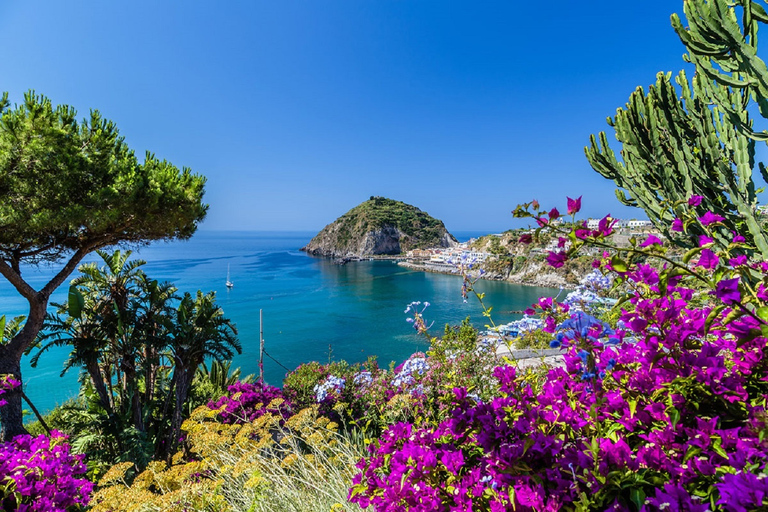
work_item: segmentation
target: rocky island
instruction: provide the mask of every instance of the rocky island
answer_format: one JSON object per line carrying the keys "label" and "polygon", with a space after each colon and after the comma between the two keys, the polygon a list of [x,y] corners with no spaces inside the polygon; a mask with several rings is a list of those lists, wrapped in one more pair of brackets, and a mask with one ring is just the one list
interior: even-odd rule
{"label": "rocky island", "polygon": [[436,219],[414,206],[395,200],[374,196],[349,211],[324,228],[301,250],[313,255],[334,258],[356,258],[380,255],[398,255],[414,249],[437,247],[451,247],[457,244],[456,239],[446,229],[442,221]]}

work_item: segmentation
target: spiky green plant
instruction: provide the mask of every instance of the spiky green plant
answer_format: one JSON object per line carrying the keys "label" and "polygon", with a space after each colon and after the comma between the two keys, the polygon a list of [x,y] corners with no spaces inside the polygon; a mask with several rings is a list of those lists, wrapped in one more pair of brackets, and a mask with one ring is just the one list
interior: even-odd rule
{"label": "spiky green plant", "polygon": [[[672,16],[672,24],[689,52],[685,59],[695,65],[695,73],[690,83],[683,71],[676,76],[676,88],[669,74],[659,74],[647,94],[641,87],[631,94],[629,102],[608,121],[622,147],[620,160],[612,150],[604,132],[592,137],[585,151],[594,170],[618,184],[617,197],[624,204],[643,208],[653,223],[667,235],[671,220],[679,215],[679,209],[687,207],[684,201],[693,195],[703,196],[702,204],[695,207],[698,214],[711,211],[725,218],[717,234],[717,244],[727,246],[734,230],[746,236],[759,254],[768,258],[768,238],[756,212],[758,187],[753,178],[758,169],[764,181],[768,181],[765,165],[755,161],[755,141],[768,140],[768,133],[755,131],[750,116],[750,105],[753,100],[763,116],[768,118],[768,67],[757,55],[758,24],[768,22],[768,16],[762,6],[750,0],[685,0],[684,9],[689,26],[685,27],[677,14]],[[692,245],[700,231],[693,228],[687,241]]]}

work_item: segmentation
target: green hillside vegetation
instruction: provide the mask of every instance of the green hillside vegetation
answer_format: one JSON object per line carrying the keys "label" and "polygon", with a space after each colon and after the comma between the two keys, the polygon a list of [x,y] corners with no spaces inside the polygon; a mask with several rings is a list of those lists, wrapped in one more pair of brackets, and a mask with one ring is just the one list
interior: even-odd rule
{"label": "green hillside vegetation", "polygon": [[455,241],[454,237],[448,233],[442,221],[434,218],[418,208],[403,202],[372,195],[369,200],[353,208],[325,227],[302,249],[314,255],[327,257],[368,256],[385,254],[390,255],[400,254],[416,248],[444,247]]}
{"label": "green hillside vegetation", "polygon": [[360,232],[366,232],[380,229],[387,226],[393,226],[414,239],[414,246],[407,249],[432,247],[439,245],[445,228],[443,222],[432,217],[418,208],[403,202],[373,195],[369,200],[364,202],[347,212],[338,219],[345,231]]}

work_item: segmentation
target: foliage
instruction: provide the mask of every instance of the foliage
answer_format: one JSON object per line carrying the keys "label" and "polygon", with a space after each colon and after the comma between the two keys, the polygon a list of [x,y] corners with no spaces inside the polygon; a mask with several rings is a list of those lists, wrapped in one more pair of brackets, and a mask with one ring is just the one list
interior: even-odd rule
{"label": "foliage", "polygon": [[214,401],[227,394],[229,387],[235,385],[240,382],[249,384],[253,382],[254,378],[253,373],[242,378],[240,368],[236,368],[232,369],[232,361],[221,361],[211,360],[209,365],[205,362],[197,369],[188,400],[187,407],[192,410],[211,401]]}
{"label": "foliage", "polygon": [[[695,194],[703,198],[697,210],[698,216],[708,211],[723,217],[722,226],[713,233],[715,242],[726,248],[731,231],[738,231],[764,258],[768,256],[768,237],[758,217],[756,189],[753,177],[755,170],[755,141],[768,139],[768,132],[755,132],[750,114],[756,111],[768,118],[768,67],[757,54],[758,27],[768,20],[763,6],[751,0],[691,0],[683,3],[688,26],[684,26],[678,15],[672,15],[673,27],[688,51],[686,59],[695,65],[695,73],[690,83],[683,71],[675,78],[680,91],[672,84],[669,74],[659,74],[647,94],[639,87],[631,96],[628,104],[608,121],[622,145],[623,162],[619,161],[610,148],[604,133],[599,134],[599,143],[593,135],[586,153],[592,167],[626,191],[617,191],[617,196],[624,204],[642,207],[656,226],[667,235],[672,219],[681,215],[671,207],[676,202]],[[687,247],[694,247],[702,226],[693,225],[685,239],[675,238]],[[757,163],[764,181],[768,178],[764,165]]]}
{"label": "foliage", "polygon": [[205,179],[185,169],[180,170],[168,162],[159,160],[148,152],[142,164],[120,135],[114,123],[105,119],[95,109],[81,123],[76,120],[76,111],[68,105],[54,106],[49,99],[29,91],[21,104],[11,108],[6,95],[0,105],[0,224],[4,227],[0,236],[0,254],[6,262],[57,260],[68,252],[80,249],[90,250],[121,241],[141,242],[155,239],[188,238],[195,232],[196,223],[204,217],[207,207],[201,203]]}
{"label": "foliage", "polygon": [[[597,172],[612,180],[629,195],[617,190],[617,196],[624,204],[642,207],[656,226],[668,237],[672,220],[680,214],[671,205],[696,193],[705,199],[696,207],[699,216],[708,210],[723,217],[722,226],[714,232],[715,240],[725,248],[732,230],[746,235],[764,257],[768,256],[768,239],[758,220],[756,190],[752,177],[756,142],[738,131],[732,119],[717,106],[711,106],[702,83],[707,79],[697,74],[690,84],[683,71],[675,78],[682,92],[682,99],[670,80],[670,75],[659,74],[655,86],[650,86],[647,96],[641,87],[633,93],[624,109],[617,110],[616,116],[608,121],[622,145],[623,162],[618,161],[609,146],[605,134],[601,132],[599,145],[594,135],[586,152],[592,166]],[[689,231],[690,237],[675,237],[685,247],[693,247],[704,226],[697,225]],[[740,122],[751,127],[745,110]]]}
{"label": "foliage", "polygon": [[85,466],[82,462],[82,456],[75,456],[70,453],[70,448],[66,441],[66,436],[54,431],[50,437],[42,435],[35,437],[27,435],[18,436],[11,441],[0,444],[0,507],[4,510],[27,510],[33,512],[70,512],[83,509],[88,505],[93,484],[78,475],[85,474]]}
{"label": "foliage", "polygon": [[[71,436],[73,449],[78,453],[88,453],[89,474],[97,475],[116,462],[131,462],[143,469],[154,457],[171,454],[179,436],[180,424],[190,411],[190,403],[202,399],[203,404],[210,399],[201,397],[206,381],[211,394],[229,378],[229,364],[218,364],[240,350],[232,326],[215,303],[213,295],[198,293],[195,299],[187,293],[180,301],[174,286],[149,279],[141,269],[143,260],[129,260],[131,253],[97,251],[105,265],[88,264],[80,267],[82,276],[74,280],[66,304],[57,304],[57,313],[47,315],[46,329],[40,337],[41,350],[31,359],[34,366],[41,354],[53,346],[71,345],[72,349],[63,373],[74,367],[84,370],[81,382],[81,399],[56,411],[56,424]],[[199,374],[197,389],[191,382],[206,357],[211,358],[212,370]],[[187,400],[192,391],[193,401]]]}
{"label": "foliage", "polygon": [[333,223],[327,227],[313,240],[321,238],[326,231],[334,234],[340,250],[356,253],[358,249],[352,246],[359,242],[359,237],[368,232],[389,227],[401,230],[406,236],[399,240],[400,251],[404,252],[416,248],[425,248],[439,246],[447,232],[443,223],[417,208],[402,202],[381,197],[373,197],[350,210],[340,217]]}
{"label": "foliage", "polygon": [[540,330],[532,330],[521,333],[518,337],[514,339],[514,347],[518,349],[538,349],[549,348],[551,340],[551,335]]}
{"label": "foliage", "polygon": [[[143,243],[153,240],[187,239],[195,232],[197,223],[204,218],[208,206],[202,203],[205,179],[148,153],[141,164],[113,124],[94,110],[87,119],[77,122],[74,108],[64,105],[54,107],[47,98],[28,92],[20,105],[11,108],[5,93],[0,101],[0,257],[0,272],[29,303],[29,313],[22,329],[8,342],[0,345],[0,373],[8,373],[21,380],[20,360],[42,328],[49,299],[56,288],[62,284],[87,254],[101,248],[122,243]],[[6,440],[25,432],[22,423],[21,388],[7,394],[8,404],[0,408],[3,436]],[[21,274],[26,264],[66,261],[52,279],[37,291]]]}
{"label": "foliage", "polygon": [[[437,424],[400,423],[391,427],[369,448],[370,456],[360,462],[350,500],[376,510],[447,510],[451,509],[518,510],[709,510],[749,510],[768,505],[766,454],[768,375],[768,265],[739,255],[745,240],[737,234],[728,248],[717,250],[708,238],[680,263],[665,260],[665,246],[652,234],[643,243],[596,261],[596,266],[615,275],[617,283],[633,290],[618,307],[621,323],[615,328],[580,310],[564,321],[556,320],[569,308],[546,299],[535,305],[545,319],[545,328],[554,338],[552,346],[564,346],[566,367],[551,369],[543,382],[521,374],[511,365],[495,369],[500,395],[482,403],[469,398],[466,389],[455,387],[451,415]],[[562,256],[549,255],[556,266],[586,242],[605,245],[610,223],[594,233],[575,226],[569,234],[574,246]],[[632,261],[639,254],[664,260],[669,266],[658,271],[646,263]],[[552,213],[542,215],[534,205],[533,217],[548,228]],[[710,297],[704,305],[691,307],[686,303],[695,295]],[[690,215],[678,220],[683,230],[698,218]]]}
{"label": "foliage", "polygon": [[[225,424],[242,424],[252,422],[259,417],[267,413],[287,418],[293,414],[293,408],[290,402],[284,400],[282,391],[275,387],[260,382],[254,383],[238,382],[228,387],[229,394],[221,397],[217,401],[209,403],[207,407],[220,411],[221,421]],[[268,407],[272,402],[279,403],[279,407],[274,409]]]}
{"label": "foliage", "polygon": [[[345,510],[353,510],[346,500],[347,487],[351,482],[354,461],[363,454],[362,444],[359,440],[338,434],[336,425],[317,415],[317,407],[306,409],[287,419],[269,412],[258,415],[253,422],[222,423],[217,417],[222,411],[201,406],[184,424],[188,456],[178,453],[173,460],[173,464],[153,463],[142,473],[132,477],[130,464],[117,465],[99,481],[100,489],[94,494],[92,510],[116,512],[137,510],[158,511],[180,510],[184,507],[196,510],[225,511],[325,511],[342,504]],[[267,410],[282,410],[281,398],[264,405]]]}
{"label": "foliage", "polygon": [[[453,387],[464,386],[476,397],[490,398],[496,388],[492,376],[495,360],[495,346],[477,344],[478,334],[466,318],[460,326],[446,327],[442,338],[430,338],[431,346],[426,354],[416,353],[401,364],[387,369],[380,368],[374,359],[362,365],[350,365],[343,361],[324,365],[315,362],[304,364],[286,376],[283,391],[285,397],[291,400],[295,408],[317,406],[322,414],[342,423],[348,429],[361,429],[369,435],[377,435],[388,426],[399,421],[436,421],[446,413]],[[415,318],[409,318],[420,332],[426,333],[427,328],[421,315],[429,304],[412,303],[406,311],[414,314]]]}

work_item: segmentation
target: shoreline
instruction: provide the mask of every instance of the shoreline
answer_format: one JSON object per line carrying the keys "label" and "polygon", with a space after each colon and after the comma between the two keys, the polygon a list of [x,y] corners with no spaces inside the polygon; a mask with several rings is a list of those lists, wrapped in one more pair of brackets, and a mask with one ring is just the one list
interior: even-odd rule
{"label": "shoreline", "polygon": [[[537,275],[536,279],[531,279],[524,277],[518,277],[520,274],[511,274],[505,277],[497,273],[484,273],[482,276],[478,270],[471,270],[468,275],[473,279],[478,278],[491,281],[501,281],[528,287],[549,288],[573,291],[577,285],[565,282],[558,274],[551,272],[543,272]],[[397,262],[398,265],[414,270],[426,272],[453,275],[461,275],[457,267],[448,264],[423,262],[425,263],[418,263],[412,260],[405,259]]]}

